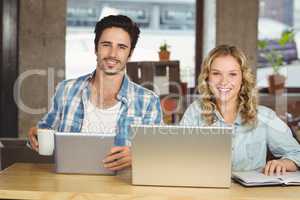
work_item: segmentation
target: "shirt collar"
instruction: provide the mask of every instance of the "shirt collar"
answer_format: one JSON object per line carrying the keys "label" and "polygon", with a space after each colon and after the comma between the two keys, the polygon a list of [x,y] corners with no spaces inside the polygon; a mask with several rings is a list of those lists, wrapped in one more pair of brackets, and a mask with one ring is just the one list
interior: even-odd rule
{"label": "shirt collar", "polygon": [[[223,117],[217,109],[215,107],[214,112],[217,119],[218,120],[226,124],[226,123]],[[237,116],[234,122],[234,125],[241,125],[242,123],[242,119],[239,111],[237,115]]]}
{"label": "shirt collar", "polygon": [[[131,83],[128,76],[125,74],[122,81],[121,86],[121,87],[117,96],[117,98],[118,100],[124,102],[122,103],[128,104],[128,92],[129,86]],[[90,81],[93,79],[96,73],[96,70],[94,70],[91,74],[87,75],[85,79],[85,94],[88,98],[89,97],[91,92],[89,86]]]}
{"label": "shirt collar", "polygon": [[96,72],[96,70],[94,70],[94,71],[86,76],[84,80],[83,94],[83,98],[86,100],[88,100],[90,96],[91,92],[90,87],[90,83],[94,76],[95,76]]}
{"label": "shirt collar", "polygon": [[237,115],[237,116],[234,122],[235,125],[242,125],[242,119],[239,111]]}
{"label": "shirt collar", "polygon": [[121,86],[121,87],[117,96],[117,99],[120,101],[124,102],[126,105],[128,102],[128,93],[129,85],[131,81],[130,81],[128,76],[125,74],[122,81]]}

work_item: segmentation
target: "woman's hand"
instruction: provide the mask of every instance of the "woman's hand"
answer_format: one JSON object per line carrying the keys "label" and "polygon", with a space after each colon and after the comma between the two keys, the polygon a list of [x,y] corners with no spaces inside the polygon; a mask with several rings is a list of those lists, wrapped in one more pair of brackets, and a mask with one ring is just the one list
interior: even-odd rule
{"label": "woman's hand", "polygon": [[264,174],[267,175],[272,176],[275,172],[277,176],[282,174],[282,175],[286,173],[288,171],[297,171],[298,167],[297,166],[292,160],[288,159],[279,159],[275,160],[271,160],[267,162],[265,167],[264,170]]}

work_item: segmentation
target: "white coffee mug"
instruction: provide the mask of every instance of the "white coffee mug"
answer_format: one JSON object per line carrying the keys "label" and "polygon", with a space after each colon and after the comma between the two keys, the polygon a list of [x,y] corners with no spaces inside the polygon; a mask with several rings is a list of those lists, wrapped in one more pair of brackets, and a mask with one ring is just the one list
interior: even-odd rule
{"label": "white coffee mug", "polygon": [[53,154],[54,148],[54,135],[55,131],[54,130],[46,129],[39,129],[37,130],[38,142],[38,152],[40,155],[44,155],[49,156]]}

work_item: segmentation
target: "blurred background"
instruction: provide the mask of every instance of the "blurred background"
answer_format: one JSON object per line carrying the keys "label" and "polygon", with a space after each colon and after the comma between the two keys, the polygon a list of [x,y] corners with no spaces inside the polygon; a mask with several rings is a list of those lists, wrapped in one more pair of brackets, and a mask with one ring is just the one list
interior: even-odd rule
{"label": "blurred background", "polygon": [[[294,0],[254,0],[248,1],[230,0],[86,0],[42,0],[1,0],[1,75],[0,79],[1,93],[1,103],[0,138],[26,138],[27,131],[47,112],[57,83],[62,80],[74,78],[95,71],[96,61],[94,53],[94,27],[97,21],[103,17],[112,14],[124,14],[132,18],[141,27],[141,34],[135,50],[127,67],[127,72],[134,82],[142,84],[158,93],[161,97],[165,123],[177,124],[188,105],[199,96],[195,88],[197,77],[200,73],[202,60],[214,46],[225,43],[239,46],[247,53],[253,70],[256,75],[260,103],[274,109],[281,118],[297,131],[300,112],[300,64],[299,59],[300,53],[300,1]],[[269,78],[273,74],[283,76],[283,82],[275,82],[276,92],[271,89]],[[164,44],[171,55],[166,59],[159,59],[159,51]]]}

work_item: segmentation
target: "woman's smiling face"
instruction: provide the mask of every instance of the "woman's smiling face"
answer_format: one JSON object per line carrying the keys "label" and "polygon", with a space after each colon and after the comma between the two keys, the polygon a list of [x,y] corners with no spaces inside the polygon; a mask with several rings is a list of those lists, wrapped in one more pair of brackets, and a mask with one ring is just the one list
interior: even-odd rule
{"label": "woman's smiling face", "polygon": [[236,103],[238,98],[242,82],[242,76],[241,67],[237,60],[233,56],[229,55],[223,55],[225,56],[220,56],[214,59],[211,65],[210,72],[209,71],[208,81],[210,89],[217,101],[223,105],[229,103]]}

